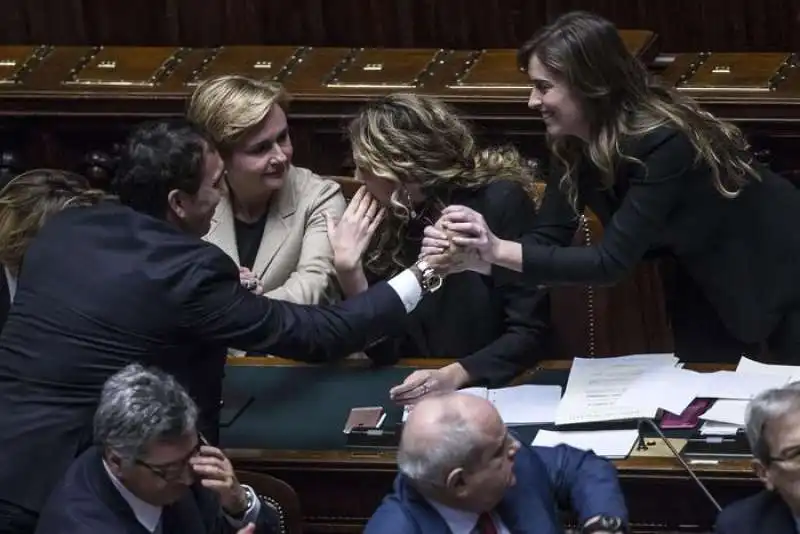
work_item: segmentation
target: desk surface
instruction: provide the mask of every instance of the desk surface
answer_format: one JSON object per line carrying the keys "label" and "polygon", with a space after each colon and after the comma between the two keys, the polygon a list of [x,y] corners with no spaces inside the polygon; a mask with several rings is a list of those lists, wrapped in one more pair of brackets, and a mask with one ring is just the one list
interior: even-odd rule
{"label": "desk surface", "polygon": [[[346,438],[342,428],[350,408],[357,406],[383,406],[387,414],[385,429],[400,421],[402,409],[389,401],[388,392],[390,387],[400,382],[416,368],[437,368],[449,362],[445,360],[404,360],[394,367],[374,368],[366,361],[350,360],[334,365],[307,365],[279,358],[231,357],[226,373],[225,384],[226,404],[222,418],[224,423],[249,400],[249,406],[228,426],[221,429],[221,443],[233,459],[289,462],[296,461],[313,461],[317,463],[364,463],[394,469],[395,455],[393,450],[355,450],[346,448]],[[680,470],[682,466],[673,458],[635,457],[614,462],[623,475],[627,472],[659,472]],[[566,361],[545,361],[521,378],[524,383],[564,384],[571,363]],[[749,479],[753,477],[749,460],[741,459],[693,466],[707,477],[718,476]],[[533,437],[537,427],[515,427],[525,440]],[[696,365],[697,370],[717,370],[725,367],[718,365]]]}

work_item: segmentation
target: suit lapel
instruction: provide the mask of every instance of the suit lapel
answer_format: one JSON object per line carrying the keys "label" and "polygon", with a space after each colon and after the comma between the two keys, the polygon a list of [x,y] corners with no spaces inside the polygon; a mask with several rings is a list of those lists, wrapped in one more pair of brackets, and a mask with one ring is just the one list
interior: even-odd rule
{"label": "suit lapel", "polygon": [[263,233],[252,271],[262,280],[264,274],[288,237],[289,231],[289,218],[296,212],[296,196],[295,185],[298,178],[296,169],[292,166],[288,172],[283,186],[272,199],[268,213]]}
{"label": "suit lapel", "polygon": [[235,261],[238,266],[240,263],[235,234],[235,228],[233,210],[229,196],[224,194],[217,207],[208,233],[206,239],[220,248]]}

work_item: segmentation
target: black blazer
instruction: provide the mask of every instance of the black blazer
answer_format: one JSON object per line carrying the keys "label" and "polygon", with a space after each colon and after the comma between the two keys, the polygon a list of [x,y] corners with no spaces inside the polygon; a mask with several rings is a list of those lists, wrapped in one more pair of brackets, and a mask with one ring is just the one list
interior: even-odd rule
{"label": "black blazer", "polygon": [[[473,384],[493,386],[505,385],[521,372],[534,366],[545,354],[549,331],[549,299],[546,292],[516,281],[508,284],[496,284],[493,278],[473,272],[462,272],[448,277],[440,290],[428,296],[405,320],[405,334],[387,340],[365,352],[377,362],[393,362],[402,357],[437,358],[457,358],[469,374]],[[447,203],[466,205],[481,213],[496,234],[507,239],[516,239],[534,227],[535,206],[521,186],[515,182],[497,181],[479,189],[454,191]],[[410,226],[405,242],[404,256],[409,264],[417,260],[424,223]]]}
{"label": "black blazer", "polygon": [[695,282],[731,334],[743,342],[754,343],[765,340],[775,329],[788,310],[800,311],[800,285],[796,282],[800,268],[800,233],[792,231],[794,221],[800,211],[800,192],[790,182],[759,166],[761,180],[752,182],[734,199],[726,199],[713,186],[710,169],[694,163],[695,151],[685,135],[667,127],[662,127],[641,138],[623,145],[623,152],[640,160],[644,165],[622,161],[614,189],[602,190],[596,169],[581,169],[578,184],[578,210],[589,206],[605,225],[602,242],[592,247],[562,247],[574,234],[577,220],[565,194],[558,188],[559,172],[551,175],[537,222],[537,230],[523,238],[523,273],[528,280],[546,284],[613,284],[627,275],[646,254],[670,254]]}
{"label": "black blazer", "polygon": [[[92,533],[115,534],[150,534],[137,519],[133,511],[114,485],[104,467],[100,451],[93,446],[75,460],[66,473],[62,481],[56,486],[42,511],[35,534],[87,534]],[[162,512],[162,534],[233,534],[237,531],[225,518],[216,494],[197,483],[188,489],[185,495],[177,502],[164,508]],[[262,501],[256,524],[256,534],[270,534],[278,532],[279,519],[274,509]]]}
{"label": "black blazer", "polygon": [[91,422],[105,379],[131,362],[155,365],[174,375],[197,401],[208,440],[215,442],[226,348],[231,346],[308,361],[326,361],[358,351],[402,322],[407,314],[399,296],[385,283],[336,307],[304,306],[258,297],[240,287],[238,268],[221,249],[184,233],[168,224],[112,201],[93,207],[71,208],[53,216],[30,244],[18,282],[16,298],[0,338],[0,499],[37,512],[53,485],[66,470],[74,457],[91,442]]}
{"label": "black blazer", "polygon": [[778,494],[770,491],[765,490],[757,494],[736,502],[724,508],[717,518],[714,533],[719,534],[798,534],[797,525],[788,506]]}

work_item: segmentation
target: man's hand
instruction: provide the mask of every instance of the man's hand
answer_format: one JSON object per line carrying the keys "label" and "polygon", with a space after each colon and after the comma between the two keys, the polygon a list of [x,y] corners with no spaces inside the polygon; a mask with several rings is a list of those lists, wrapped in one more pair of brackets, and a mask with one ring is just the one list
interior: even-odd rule
{"label": "man's hand", "polygon": [[243,528],[237,531],[237,534],[254,534],[255,532],[255,525],[252,523],[250,523]]}
{"label": "man's hand", "polygon": [[209,446],[202,446],[198,454],[189,461],[196,476],[200,479],[203,486],[219,494],[221,504],[224,511],[230,515],[237,516],[247,511],[247,494],[236,478],[232,465],[222,451],[215,447]]}

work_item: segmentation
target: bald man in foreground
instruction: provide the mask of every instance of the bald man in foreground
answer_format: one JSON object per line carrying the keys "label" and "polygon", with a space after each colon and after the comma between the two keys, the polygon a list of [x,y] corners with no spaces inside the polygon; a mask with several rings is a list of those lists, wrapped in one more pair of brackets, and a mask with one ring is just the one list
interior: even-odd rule
{"label": "bald man in foreground", "polygon": [[365,534],[507,534],[511,533],[554,534],[566,532],[558,510],[567,509],[576,513],[583,534],[614,534],[627,532],[627,512],[614,465],[594,454],[563,445],[552,448],[531,446],[519,442],[508,430],[494,406],[484,399],[467,394],[454,393],[421,401],[411,413],[405,426],[398,454],[399,473],[392,493],[386,497],[367,525]]}

